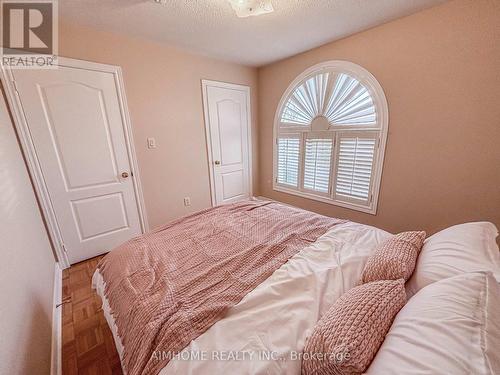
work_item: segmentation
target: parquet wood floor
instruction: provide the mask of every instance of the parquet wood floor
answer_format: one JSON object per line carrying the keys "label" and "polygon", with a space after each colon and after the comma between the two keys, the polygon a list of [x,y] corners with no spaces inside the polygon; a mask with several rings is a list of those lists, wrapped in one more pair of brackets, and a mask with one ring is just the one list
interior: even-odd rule
{"label": "parquet wood floor", "polygon": [[112,334],[107,324],[101,307],[102,303],[100,298],[91,287],[91,278],[101,257],[97,257],[74,265],[63,271],[62,343],[62,375],[97,375],[122,374],[119,357],[114,344]]}

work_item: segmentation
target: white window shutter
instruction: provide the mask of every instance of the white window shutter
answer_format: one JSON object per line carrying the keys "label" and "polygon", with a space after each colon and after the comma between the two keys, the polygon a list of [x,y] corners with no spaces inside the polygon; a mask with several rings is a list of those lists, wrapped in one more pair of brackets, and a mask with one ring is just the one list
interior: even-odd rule
{"label": "white window shutter", "polygon": [[277,180],[279,184],[289,185],[294,187],[298,187],[299,166],[300,148],[300,138],[278,138],[277,146],[278,150]]}
{"label": "white window shutter", "polygon": [[280,120],[282,125],[309,126],[314,119],[319,116],[325,117],[332,126],[377,126],[377,118],[375,106],[367,88],[355,78],[345,74],[320,73],[308,79],[297,87],[289,96],[282,109]]}
{"label": "white window shutter", "polygon": [[373,175],[374,177],[374,164],[377,138],[371,134],[355,136],[348,134],[339,134],[338,138],[337,163],[337,168],[335,188],[336,200],[354,201],[358,201],[366,203],[370,202],[370,197]]}
{"label": "white window shutter", "polygon": [[332,138],[307,138],[305,142],[305,149],[304,172],[303,187],[305,189],[321,193],[328,193],[330,189],[330,178],[333,142]]}
{"label": "white window shutter", "polygon": [[382,172],[388,123],[388,111],[387,102],[382,87],[370,73],[358,65],[344,61],[330,61],[311,68],[302,73],[288,88],[283,95],[275,119],[275,144],[273,189],[287,193],[372,214],[376,214]]}

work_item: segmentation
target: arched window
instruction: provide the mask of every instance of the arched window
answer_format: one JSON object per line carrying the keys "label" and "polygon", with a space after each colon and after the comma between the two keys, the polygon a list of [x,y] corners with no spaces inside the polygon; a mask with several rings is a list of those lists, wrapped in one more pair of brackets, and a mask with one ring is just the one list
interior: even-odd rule
{"label": "arched window", "polygon": [[274,189],[280,191],[374,214],[376,211],[388,125],[388,110],[387,103],[383,90],[373,75],[358,65],[345,61],[331,61],[314,66],[303,73],[291,84],[282,97],[275,117],[274,180]]}

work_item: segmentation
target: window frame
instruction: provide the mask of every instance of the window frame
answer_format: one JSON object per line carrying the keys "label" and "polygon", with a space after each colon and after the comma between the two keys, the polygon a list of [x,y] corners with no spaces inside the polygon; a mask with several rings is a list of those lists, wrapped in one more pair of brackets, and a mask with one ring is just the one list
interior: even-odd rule
{"label": "window frame", "polygon": [[[275,114],[273,133],[273,190],[325,203],[371,214],[376,216],[377,211],[383,167],[384,156],[387,140],[389,119],[388,114],[388,106],[384,91],[374,76],[364,68],[351,62],[340,60],[334,60],[312,66],[299,75],[289,86],[281,98]],[[371,96],[375,108],[377,121],[377,125],[338,125],[330,126],[328,130],[320,131],[313,131],[310,124],[305,126],[292,124],[280,129],[282,112],[287,101],[296,88],[310,78],[318,74],[332,71],[337,74],[346,74],[356,79],[367,89]],[[367,202],[353,198],[341,199],[336,198],[337,156],[340,135],[357,135],[378,133],[374,154],[372,177],[373,181],[370,186],[370,194]],[[329,193],[314,192],[303,187],[303,176],[305,152],[305,139],[310,136],[318,136],[326,138],[333,137],[333,144],[331,165],[330,186]],[[300,135],[298,179],[298,188],[278,183],[277,179],[278,173],[278,151],[277,146],[278,138],[287,136],[289,134]]]}

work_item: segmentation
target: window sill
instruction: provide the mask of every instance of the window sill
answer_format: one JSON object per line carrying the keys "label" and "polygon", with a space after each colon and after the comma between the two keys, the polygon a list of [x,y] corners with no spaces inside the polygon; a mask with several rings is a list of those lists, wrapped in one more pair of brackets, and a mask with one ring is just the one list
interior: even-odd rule
{"label": "window sill", "polygon": [[376,215],[377,208],[376,201],[372,202],[370,206],[360,205],[353,203],[338,201],[332,199],[324,196],[317,195],[310,193],[287,188],[281,185],[275,183],[273,186],[273,190],[276,191],[293,195],[308,199],[309,199],[341,207],[373,215]]}

